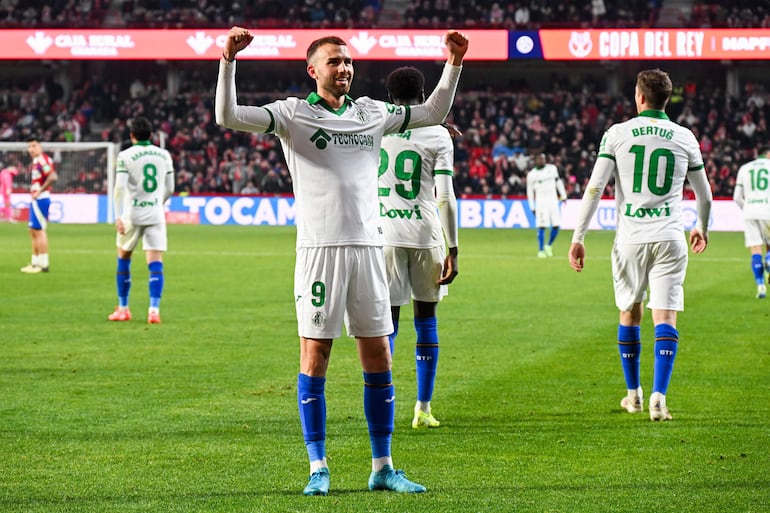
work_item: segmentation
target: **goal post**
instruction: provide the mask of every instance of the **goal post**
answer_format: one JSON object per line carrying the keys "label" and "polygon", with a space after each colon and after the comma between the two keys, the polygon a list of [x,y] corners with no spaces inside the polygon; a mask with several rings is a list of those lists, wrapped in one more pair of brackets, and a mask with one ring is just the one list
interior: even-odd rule
{"label": "goal post", "polygon": [[[111,142],[64,142],[40,141],[43,152],[50,156],[54,162],[58,178],[52,190],[52,194],[82,193],[105,194],[107,199],[107,220],[113,222],[114,212],[112,194],[114,187],[114,174],[116,158],[120,148],[118,144]],[[17,167],[19,173],[15,180],[15,186],[26,188],[29,184],[29,167],[31,160],[27,152],[27,142],[0,142],[0,169],[12,165]]]}

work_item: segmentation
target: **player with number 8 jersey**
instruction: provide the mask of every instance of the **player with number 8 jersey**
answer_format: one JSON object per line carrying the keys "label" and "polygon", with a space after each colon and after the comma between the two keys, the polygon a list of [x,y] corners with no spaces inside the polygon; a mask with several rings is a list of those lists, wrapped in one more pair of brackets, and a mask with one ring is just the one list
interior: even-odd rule
{"label": "player with number 8 jersey", "polygon": [[167,249],[167,236],[164,204],[174,191],[174,172],[172,159],[168,151],[151,143],[151,124],[146,118],[136,117],[130,124],[132,146],[120,152],[117,157],[114,195],[116,223],[117,265],[116,275],[118,299],[118,305],[113,313],[107,318],[111,321],[127,321],[131,319],[128,301],[131,281],[130,266],[132,254],[141,236],[149,271],[149,291],[150,301],[147,320],[152,324],[160,323],[159,307],[164,281],[162,256]]}

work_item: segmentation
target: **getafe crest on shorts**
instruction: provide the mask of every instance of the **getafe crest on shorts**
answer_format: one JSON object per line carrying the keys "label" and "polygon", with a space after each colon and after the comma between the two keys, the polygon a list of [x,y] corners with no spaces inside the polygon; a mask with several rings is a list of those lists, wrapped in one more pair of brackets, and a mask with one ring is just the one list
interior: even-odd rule
{"label": "getafe crest on shorts", "polygon": [[325,327],[326,323],[326,318],[322,312],[317,311],[311,316],[311,321],[314,327],[321,329]]}

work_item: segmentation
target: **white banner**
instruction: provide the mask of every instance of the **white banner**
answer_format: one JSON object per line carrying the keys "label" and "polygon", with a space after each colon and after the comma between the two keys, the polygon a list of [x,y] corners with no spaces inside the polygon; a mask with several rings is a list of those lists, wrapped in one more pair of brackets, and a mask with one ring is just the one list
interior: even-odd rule
{"label": "white banner", "polygon": [[[100,198],[106,202],[106,196],[93,194],[52,194],[48,220],[53,223],[84,224],[93,224],[99,222],[99,206]],[[20,221],[25,221],[29,218],[30,194],[12,194],[11,201],[14,211],[14,216]]]}

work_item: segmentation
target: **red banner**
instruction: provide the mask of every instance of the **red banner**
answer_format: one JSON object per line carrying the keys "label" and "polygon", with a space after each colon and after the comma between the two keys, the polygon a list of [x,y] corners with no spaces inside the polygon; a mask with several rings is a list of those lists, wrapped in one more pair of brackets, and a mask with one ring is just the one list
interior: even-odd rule
{"label": "red banner", "polygon": [[[116,29],[11,29],[0,31],[0,59],[29,60],[193,60],[216,59],[220,56],[228,33],[227,29],[122,30]],[[335,30],[308,30],[274,29],[270,30],[254,30],[255,39],[248,48],[239,53],[239,59],[304,60],[307,48],[314,39],[333,34],[346,40],[353,58],[364,60],[445,60],[448,53],[443,42],[445,30]],[[506,60],[508,56],[508,32],[504,30],[471,30],[465,32],[471,41],[466,60]]]}
{"label": "red banner", "polygon": [[718,60],[770,60],[770,29],[655,29],[601,30],[592,30],[540,30],[540,36],[544,58],[548,60],[691,60],[695,59]]}

